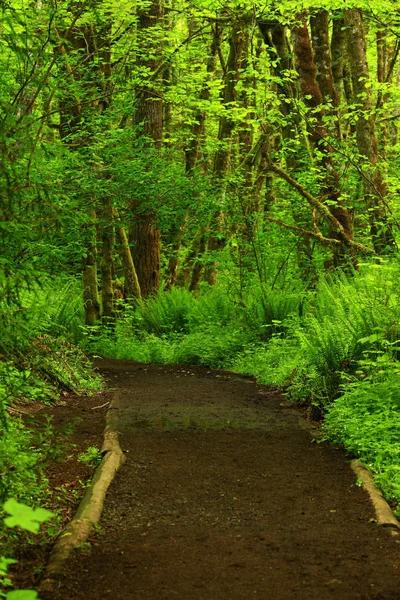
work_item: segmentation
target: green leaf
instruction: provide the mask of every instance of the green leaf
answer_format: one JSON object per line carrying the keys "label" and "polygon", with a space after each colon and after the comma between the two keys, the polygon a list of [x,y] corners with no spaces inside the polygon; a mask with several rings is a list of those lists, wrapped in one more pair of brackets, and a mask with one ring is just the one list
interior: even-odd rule
{"label": "green leaf", "polygon": [[369,336],[359,339],[358,342],[362,344],[367,343],[373,343],[380,340],[381,338],[382,337],[377,334],[373,334]]}
{"label": "green leaf", "polygon": [[55,515],[51,512],[45,509],[40,508],[34,509],[24,504],[18,503],[15,499],[10,499],[3,505],[3,509],[12,516],[4,518],[4,524],[8,527],[14,527],[18,526],[33,533],[38,533],[40,526],[40,524],[47,521]]}
{"label": "green leaf", "polygon": [[1,556],[0,557],[0,576],[2,576],[6,575],[8,570],[8,566],[12,564],[17,564],[15,563],[19,562],[14,559],[9,559],[5,557]]}
{"label": "green leaf", "polygon": [[17,590],[9,592],[8,592],[6,596],[6,600],[39,600],[39,598],[37,592],[32,590]]}

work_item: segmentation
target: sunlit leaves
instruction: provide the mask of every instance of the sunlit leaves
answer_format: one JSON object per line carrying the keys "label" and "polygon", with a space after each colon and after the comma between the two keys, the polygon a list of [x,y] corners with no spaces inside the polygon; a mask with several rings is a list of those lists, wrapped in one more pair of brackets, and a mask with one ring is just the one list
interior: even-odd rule
{"label": "sunlit leaves", "polygon": [[4,519],[5,526],[12,528],[17,526],[32,533],[36,533],[40,530],[40,525],[53,517],[54,513],[42,508],[33,509],[26,505],[18,502],[14,499],[9,499],[4,503],[3,508],[4,510],[9,516]]}

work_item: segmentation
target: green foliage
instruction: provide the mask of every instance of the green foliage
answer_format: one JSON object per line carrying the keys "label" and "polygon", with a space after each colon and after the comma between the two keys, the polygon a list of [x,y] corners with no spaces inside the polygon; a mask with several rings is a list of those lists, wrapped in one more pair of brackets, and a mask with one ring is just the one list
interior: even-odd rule
{"label": "green foliage", "polygon": [[162,292],[155,298],[149,300],[140,305],[134,315],[132,323],[133,327],[136,331],[140,330],[160,336],[164,334],[179,333],[188,333],[190,329],[189,325],[190,321],[190,315],[195,304],[195,300],[192,294],[185,289],[178,288],[174,288],[169,292]]}
{"label": "green foliage", "polygon": [[398,320],[400,316],[398,297],[396,289],[397,267],[393,265],[380,267],[367,265],[359,275],[355,275],[351,278],[341,275],[322,281],[318,286],[315,298],[310,307],[296,329],[294,335],[300,346],[303,366],[295,376],[291,390],[292,396],[297,399],[310,399],[320,404],[329,403],[337,396],[343,373],[353,374],[359,367],[360,363],[371,351],[386,349],[396,338]]}
{"label": "green foliage", "polygon": [[32,590],[16,590],[9,592],[5,595],[6,600],[39,600],[39,598],[37,592]]}
{"label": "green foliage", "polygon": [[341,444],[353,455],[361,458],[375,474],[375,479],[388,499],[395,499],[400,505],[400,398],[399,373],[390,371],[381,376],[381,380],[374,382],[368,380],[344,386],[344,392],[327,411],[324,426],[324,433],[329,440]]}
{"label": "green foliage", "polygon": [[9,417],[5,415],[2,427],[3,431],[0,437],[0,503],[4,502],[7,497],[13,497],[22,502],[36,501],[44,496],[48,480],[44,476],[41,449],[35,446],[34,434],[25,428],[19,419]]}
{"label": "green foliage", "polygon": [[[55,514],[43,508],[38,508],[34,509],[25,504],[19,503],[15,499],[11,498],[4,503],[2,508],[9,516],[4,518],[4,524],[9,528],[18,527],[32,533],[38,533],[41,524],[50,520]],[[38,600],[37,592],[30,590],[16,590],[4,593],[0,589],[0,596],[8,600]],[[17,560],[6,558],[0,555],[0,583],[6,587],[11,587],[11,581],[7,575],[8,567],[13,564],[17,564]]]}
{"label": "green foliage", "polygon": [[293,338],[283,338],[278,335],[273,335],[271,339],[266,343],[257,343],[247,344],[242,352],[241,352],[225,365],[230,370],[238,373],[255,376],[258,381],[263,384],[278,386],[283,387],[290,383],[295,374],[300,368],[302,364],[302,357],[299,346]]}
{"label": "green foliage", "polygon": [[27,531],[34,533],[38,533],[41,524],[51,519],[54,515],[52,512],[42,508],[33,509],[16,501],[15,499],[11,498],[4,503],[3,510],[9,515],[4,520],[4,524],[8,527],[19,527]]}
{"label": "green foliage", "polygon": [[85,452],[78,455],[78,461],[88,465],[93,468],[99,465],[102,459],[102,455],[100,451],[97,447],[93,446],[89,446]]}
{"label": "green foliage", "polygon": [[230,326],[221,327],[213,325],[205,326],[187,336],[185,336],[177,346],[174,362],[184,364],[200,365],[214,367],[223,367],[234,356],[243,349],[253,336],[234,324]]}
{"label": "green foliage", "polygon": [[294,288],[274,289],[266,285],[263,285],[251,290],[248,298],[245,303],[245,309],[244,314],[248,326],[265,339],[269,339],[274,334],[285,331],[288,317],[298,316],[300,307],[304,294],[302,289]]}

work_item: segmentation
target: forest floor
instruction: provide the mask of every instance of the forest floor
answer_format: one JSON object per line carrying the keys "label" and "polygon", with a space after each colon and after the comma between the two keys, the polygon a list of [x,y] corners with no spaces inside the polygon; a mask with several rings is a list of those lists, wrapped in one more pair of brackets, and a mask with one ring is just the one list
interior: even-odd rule
{"label": "forest floor", "polygon": [[[398,600],[400,596],[400,542],[389,531],[376,525],[374,511],[365,491],[357,485],[349,464],[350,459],[342,450],[325,443],[313,443],[306,422],[295,408],[274,390],[234,374],[198,368],[141,365],[117,360],[100,360],[97,365],[110,387],[119,390],[119,426],[121,447],[128,457],[109,490],[100,527],[90,540],[90,549],[78,550],[67,565],[66,576],[50,600],[130,600],[173,600],[290,599],[308,600],[351,599]],[[90,416],[85,428],[99,430],[92,415],[98,410],[89,410]]]}

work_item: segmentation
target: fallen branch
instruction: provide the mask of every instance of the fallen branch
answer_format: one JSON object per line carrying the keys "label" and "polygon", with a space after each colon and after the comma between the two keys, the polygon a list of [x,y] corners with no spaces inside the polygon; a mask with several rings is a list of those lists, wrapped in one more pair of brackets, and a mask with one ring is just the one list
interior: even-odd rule
{"label": "fallen branch", "polygon": [[100,409],[108,405],[109,403],[110,402],[106,402],[103,404],[98,406],[92,407],[91,406],[91,410]]}

